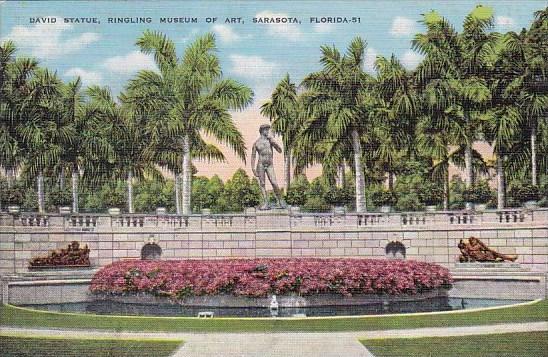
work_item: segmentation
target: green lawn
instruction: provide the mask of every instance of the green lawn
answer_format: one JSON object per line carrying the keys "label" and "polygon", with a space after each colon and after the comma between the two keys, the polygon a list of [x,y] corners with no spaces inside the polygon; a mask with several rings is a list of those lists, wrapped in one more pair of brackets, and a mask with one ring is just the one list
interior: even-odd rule
{"label": "green lawn", "polygon": [[265,332],[288,331],[346,331],[369,330],[402,329],[412,328],[481,325],[513,322],[548,321],[548,299],[536,303],[527,305],[481,311],[403,316],[376,316],[348,318],[260,319],[224,318],[203,319],[183,317],[131,317],[83,314],[58,313],[20,308],[9,305],[0,306],[0,325],[9,326],[53,328],[104,329],[119,331],[148,331],[155,332],[159,331],[186,332]]}
{"label": "green lawn", "polygon": [[44,357],[72,356],[77,357],[131,357],[135,356],[144,357],[158,357],[169,356],[179,347],[182,342],[181,340],[142,339],[136,340],[132,339],[78,338],[50,337],[38,337],[3,335],[0,334],[0,350],[2,356],[33,357],[39,356]]}
{"label": "green lawn", "polygon": [[361,341],[376,357],[394,357],[398,356],[415,357],[426,357],[430,356],[441,357],[460,357],[464,356],[469,357],[543,357],[548,356],[548,332],[529,332],[525,333],[513,333],[452,337],[407,338],[389,339],[367,339]]}

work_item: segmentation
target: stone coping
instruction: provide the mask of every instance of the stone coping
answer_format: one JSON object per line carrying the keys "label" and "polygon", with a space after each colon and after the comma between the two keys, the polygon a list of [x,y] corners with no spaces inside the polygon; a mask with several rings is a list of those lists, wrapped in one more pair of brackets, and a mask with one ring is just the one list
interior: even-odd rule
{"label": "stone coping", "polygon": [[[504,309],[511,307],[527,306],[537,304],[545,298],[536,298],[523,302],[496,306],[445,311],[424,312],[406,313],[400,313],[376,315],[361,315],[327,316],[311,316],[303,317],[299,316],[283,317],[276,317],[276,320],[338,320],[388,317],[425,316],[452,314],[465,314],[473,312],[477,312]],[[30,312],[38,312],[50,315],[62,316],[64,315],[85,316],[90,314],[71,312],[63,312],[39,310],[29,307],[25,307],[12,304],[6,304],[13,308]],[[272,320],[272,317],[215,317],[216,320],[246,320],[250,321],[255,320]],[[197,317],[175,317],[169,316],[167,317],[146,317],[148,318],[172,320],[200,319]],[[114,315],[108,315],[111,317],[134,318],[142,318],[142,316]],[[492,328],[491,325],[486,327]]]}
{"label": "stone coping", "polygon": [[17,281],[11,281],[6,284],[9,286],[30,286],[51,285],[59,285],[82,284],[90,284],[92,279],[62,279],[64,280],[58,279],[60,280],[39,280]]}

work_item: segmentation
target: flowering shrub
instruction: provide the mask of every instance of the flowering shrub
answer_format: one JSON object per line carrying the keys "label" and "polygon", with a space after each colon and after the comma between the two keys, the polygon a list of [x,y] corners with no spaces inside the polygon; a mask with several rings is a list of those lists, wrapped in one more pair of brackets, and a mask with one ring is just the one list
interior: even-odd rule
{"label": "flowering shrub", "polygon": [[250,297],[264,297],[271,293],[282,295],[287,294],[311,295],[325,293],[333,293],[349,296],[353,294],[413,294],[451,284],[452,279],[447,269],[435,264],[412,261],[405,261],[362,259],[233,259],[231,260],[195,260],[151,261],[133,260],[119,261],[104,267],[94,275],[90,288],[92,292],[118,294],[144,292],[174,298],[182,298],[186,296],[227,294]]}

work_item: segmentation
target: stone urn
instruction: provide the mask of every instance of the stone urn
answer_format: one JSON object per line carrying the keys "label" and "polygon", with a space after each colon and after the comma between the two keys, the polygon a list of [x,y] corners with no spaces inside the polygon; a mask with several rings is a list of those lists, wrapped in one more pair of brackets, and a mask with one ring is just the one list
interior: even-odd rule
{"label": "stone urn", "polygon": [[474,204],[474,209],[475,211],[482,212],[486,210],[487,206],[486,204]]}
{"label": "stone urn", "polygon": [[67,206],[62,206],[58,208],[60,216],[61,215],[67,215],[71,214],[71,207]]}
{"label": "stone urn", "polygon": [[427,213],[428,212],[435,212],[437,210],[437,206],[435,205],[428,205],[425,208]]}
{"label": "stone urn", "polygon": [[120,215],[120,208],[109,208],[108,211],[109,214],[114,216],[116,215]]}
{"label": "stone urn", "polygon": [[208,216],[211,215],[211,209],[207,208],[205,208],[201,210],[201,214],[204,215]]}
{"label": "stone urn", "polygon": [[380,212],[385,213],[391,213],[392,211],[392,206],[388,205],[384,205],[380,207]]}
{"label": "stone urn", "polygon": [[156,210],[156,215],[165,215],[167,213],[167,209],[164,207],[157,207]]}
{"label": "stone urn", "polygon": [[534,200],[530,200],[523,203],[523,207],[530,210],[533,210],[538,208],[538,202]]}
{"label": "stone urn", "polygon": [[8,213],[13,214],[19,214],[20,212],[20,206],[16,205],[11,205],[7,207],[8,211]]}

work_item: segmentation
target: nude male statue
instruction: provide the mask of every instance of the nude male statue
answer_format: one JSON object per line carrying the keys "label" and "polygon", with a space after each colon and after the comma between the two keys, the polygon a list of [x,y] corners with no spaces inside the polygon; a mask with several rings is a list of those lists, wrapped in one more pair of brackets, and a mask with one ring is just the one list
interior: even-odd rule
{"label": "nude male statue", "polygon": [[[276,197],[277,206],[281,208],[285,207],[285,204],[282,199],[280,190],[277,183],[273,165],[273,147],[277,152],[281,153],[282,151],[281,147],[277,144],[269,134],[270,129],[270,125],[266,124],[260,126],[259,130],[260,136],[253,145],[251,156],[251,162],[253,173],[258,179],[259,181],[263,198],[263,204],[259,209],[269,209],[268,198],[265,186],[265,174],[267,175],[272,186]],[[256,167],[255,165],[255,160],[258,152],[258,159]]]}

